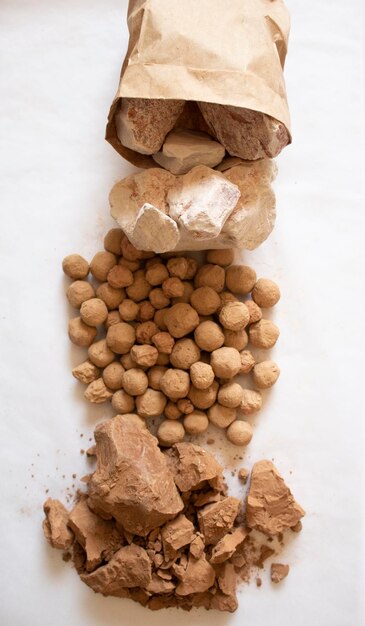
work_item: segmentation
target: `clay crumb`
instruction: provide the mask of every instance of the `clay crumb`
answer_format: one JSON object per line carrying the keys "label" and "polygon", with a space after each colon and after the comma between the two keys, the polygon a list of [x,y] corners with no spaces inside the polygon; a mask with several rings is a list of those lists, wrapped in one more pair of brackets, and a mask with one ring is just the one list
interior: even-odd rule
{"label": "clay crumb", "polygon": [[245,468],[240,468],[238,472],[238,478],[245,484],[247,483],[249,476],[249,470],[248,470]]}
{"label": "clay crumb", "polygon": [[258,588],[262,586],[262,579],[259,577],[258,577],[255,579],[256,585]]}
{"label": "clay crumb", "polygon": [[272,563],[271,566],[271,581],[276,584],[277,584],[287,577],[289,572],[289,565],[277,563]]}

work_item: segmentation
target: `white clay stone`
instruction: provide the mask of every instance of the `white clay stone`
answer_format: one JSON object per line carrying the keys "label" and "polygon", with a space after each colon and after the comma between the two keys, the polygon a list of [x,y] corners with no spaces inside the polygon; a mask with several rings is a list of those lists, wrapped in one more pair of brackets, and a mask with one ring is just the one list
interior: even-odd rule
{"label": "white clay stone", "polygon": [[194,167],[198,165],[203,165],[213,168],[221,162],[225,154],[225,149],[221,144],[213,140],[209,135],[204,133],[185,130],[173,130],[167,136],[160,152],[153,155],[153,159],[160,165],[174,174],[179,175],[187,173]]}
{"label": "white clay stone", "polygon": [[131,243],[138,249],[142,249],[146,251],[153,251],[157,253],[162,253],[176,248],[179,240],[179,231],[176,222],[155,207],[146,203],[142,207],[138,213],[130,239]]}

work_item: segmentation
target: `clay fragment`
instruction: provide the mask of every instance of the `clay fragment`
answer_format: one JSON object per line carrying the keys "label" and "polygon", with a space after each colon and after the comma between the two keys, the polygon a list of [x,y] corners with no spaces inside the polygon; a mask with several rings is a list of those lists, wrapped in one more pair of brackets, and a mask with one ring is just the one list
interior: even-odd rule
{"label": "clay fragment", "polygon": [[214,547],[212,551],[212,555],[210,559],[210,564],[217,564],[222,563],[230,558],[236,551],[237,547],[241,545],[247,536],[247,531],[242,525],[224,536],[222,538]]}
{"label": "clay fragment", "polygon": [[217,487],[220,483],[222,475],[222,467],[210,453],[200,447],[190,443],[185,442],[176,444],[170,449],[165,454],[167,460],[175,482],[178,488],[181,492],[185,492],[201,488],[206,480],[213,488]]}
{"label": "clay fragment", "polygon": [[200,532],[203,534],[206,545],[215,544],[231,529],[238,514],[240,503],[239,499],[229,496],[219,502],[208,505],[198,512],[198,520]]}
{"label": "clay fragment", "polygon": [[158,447],[157,439],[146,429],[120,415],[96,427],[95,436],[97,451],[97,466],[89,485],[89,504],[95,512],[113,516],[126,530],[137,535],[145,536],[153,529],[176,516],[183,509],[183,503],[178,493],[165,457]]}
{"label": "clay fragment", "polygon": [[248,526],[258,530],[269,536],[274,536],[288,528],[294,527],[305,514],[301,506],[297,503],[283,479],[271,461],[264,460],[254,464],[251,475],[251,481],[247,498],[246,507],[246,521]]}
{"label": "clay fragment", "polygon": [[116,113],[115,120],[118,138],[125,147],[143,154],[153,154],[160,149],[167,134],[174,126],[176,121],[182,112],[184,107],[184,101],[180,100],[146,99],[140,98],[122,98],[120,110]]}
{"label": "clay fragment", "polygon": [[176,588],[176,595],[185,596],[195,593],[203,592],[209,589],[214,584],[215,576],[215,572],[212,566],[209,564],[204,555],[197,559],[195,559],[191,554],[189,557],[187,568],[181,576],[181,581]]}
{"label": "clay fragment", "polygon": [[84,549],[86,554],[86,568],[87,572],[93,571],[104,559],[108,560],[121,545],[122,538],[118,532],[113,521],[104,520],[90,510],[85,499],[81,499],[75,506],[71,512],[69,518],[69,526],[75,534],[76,539]]}
{"label": "clay fragment", "polygon": [[146,551],[138,545],[132,544],[133,545],[123,547],[117,551],[106,565],[100,567],[93,572],[88,574],[81,574],[81,579],[96,592],[102,593],[104,595],[110,595],[120,597],[124,597],[125,589],[136,587],[147,587],[150,583],[152,578],[151,571],[151,564]]}
{"label": "clay fragment", "polygon": [[153,155],[153,159],[160,165],[175,175],[179,175],[187,173],[195,166],[202,165],[212,168],[219,164],[223,159],[225,152],[224,147],[205,133],[183,130],[172,130],[166,137],[163,145],[161,151]]}
{"label": "clay fragment", "polygon": [[235,156],[247,160],[253,160],[267,157],[272,158],[278,155],[283,148],[290,142],[290,136],[284,124],[266,114],[249,109],[206,102],[200,102],[199,107],[210,130],[231,156]]}
{"label": "clay fragment", "polygon": [[169,205],[169,214],[183,230],[187,231],[192,239],[210,239],[218,236],[226,220],[235,207],[240,196],[240,192],[237,186],[228,180],[225,176],[202,165],[194,168],[185,176],[177,178],[175,185],[171,187],[167,195],[167,201]]}
{"label": "clay fragment", "polygon": [[51,547],[63,550],[67,550],[72,545],[74,537],[72,532],[68,527],[69,513],[60,501],[49,498],[44,502],[43,509],[46,516],[42,524],[44,534]]}
{"label": "clay fragment", "polygon": [[177,245],[180,237],[178,227],[175,221],[150,204],[146,203],[141,208],[138,213],[134,224],[133,235],[133,243],[137,248],[158,253],[162,253],[174,249]]}
{"label": "clay fragment", "polygon": [[174,556],[179,548],[191,543],[195,535],[194,530],[194,526],[191,521],[188,520],[185,515],[181,514],[173,520],[168,522],[167,522],[161,531],[162,543],[166,560]]}
{"label": "clay fragment", "polygon": [[146,588],[146,591],[152,594],[162,594],[171,593],[175,588],[175,584],[169,580],[165,580],[153,573],[151,581]]}
{"label": "clay fragment", "polygon": [[271,575],[271,581],[276,584],[277,584],[287,577],[289,573],[289,565],[277,563],[272,563],[271,566],[270,577]]}
{"label": "clay fragment", "polygon": [[194,558],[199,559],[202,555],[204,551],[204,541],[200,533],[198,533],[190,544],[190,552]]}

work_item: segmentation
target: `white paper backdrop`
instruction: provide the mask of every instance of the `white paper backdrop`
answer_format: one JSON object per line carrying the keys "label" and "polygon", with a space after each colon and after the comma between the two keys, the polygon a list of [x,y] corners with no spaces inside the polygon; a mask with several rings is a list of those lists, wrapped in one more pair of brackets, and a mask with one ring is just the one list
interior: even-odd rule
{"label": "white paper backdrop", "polygon": [[[117,626],[143,622],[150,625],[185,624],[237,625],[245,622],[253,626],[360,626],[364,625],[363,412],[363,203],[361,191],[361,145],[364,111],[361,95],[361,0],[290,0],[292,31],[286,75],[293,122],[294,143],[280,157],[277,183],[278,217],[275,232],[260,249],[241,258],[255,266],[259,274],[279,280],[283,295],[275,317],[283,332],[274,354],[283,369],[280,381],[255,422],[255,435],[243,462],[246,467],[262,457],[273,458],[307,512],[303,532],[288,545],[281,558],[292,566],[289,578],[280,586],[272,588],[264,571],[262,588],[245,587],[240,594],[240,608],[235,615],[173,612],[152,613],[130,602],[95,595],[79,581],[71,566],[46,545],[41,533],[42,503],[47,493],[65,500],[67,489],[88,471],[88,463],[78,450],[88,447],[94,423],[111,413],[102,406],[90,408],[70,373],[71,365],[83,359],[77,349],[70,348],[66,330],[70,311],[65,303],[61,259],[72,251],[90,257],[99,247],[109,224],[107,195],[112,183],[133,170],[103,141],[106,113],[115,90],[127,40],[125,20],[127,0],[72,0],[2,0],[0,6],[1,85],[0,110],[1,163],[0,365],[1,395],[0,623],[5,626]],[[236,463],[231,454],[227,461],[230,467]],[[237,491],[237,479],[230,480]]]}

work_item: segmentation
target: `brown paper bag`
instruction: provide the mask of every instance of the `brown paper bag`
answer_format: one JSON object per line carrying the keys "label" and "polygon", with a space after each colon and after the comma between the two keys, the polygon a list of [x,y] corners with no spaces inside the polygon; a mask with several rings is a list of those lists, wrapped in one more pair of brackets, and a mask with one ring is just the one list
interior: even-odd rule
{"label": "brown paper bag", "polygon": [[[187,101],[200,101],[242,107],[265,113],[282,122],[290,132],[290,120],[283,71],[287,48],[290,23],[288,12],[282,0],[130,0],[128,11],[128,24],[130,35],[128,50],[122,67],[120,83],[109,113],[105,139],[127,160],[139,167],[157,167],[152,157],[140,154],[123,146],[117,136],[114,117],[122,97],[169,99],[179,99]],[[194,127],[194,113],[189,118],[189,111],[186,115],[192,122],[189,127]]]}

